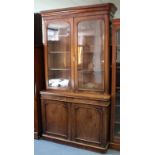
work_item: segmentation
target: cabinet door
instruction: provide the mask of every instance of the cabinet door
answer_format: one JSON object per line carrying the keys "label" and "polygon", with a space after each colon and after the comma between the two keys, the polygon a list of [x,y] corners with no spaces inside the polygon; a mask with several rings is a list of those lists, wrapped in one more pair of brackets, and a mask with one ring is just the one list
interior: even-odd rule
{"label": "cabinet door", "polygon": [[42,103],[42,110],[43,128],[43,132],[44,134],[48,134],[54,136],[64,138],[68,138],[69,128],[69,105],[66,103],[62,101],[43,100]]}
{"label": "cabinet door", "polygon": [[57,20],[51,20],[46,23],[46,29],[45,27],[46,33],[46,41],[45,58],[46,78],[46,87],[50,89],[70,89],[72,85],[71,82],[72,81],[71,78],[72,78],[71,73],[72,67],[71,62],[72,36],[72,20],[70,19],[59,20],[61,19]]}
{"label": "cabinet door", "polygon": [[91,17],[87,17],[75,18],[75,35],[76,33],[75,42],[76,47],[75,50],[75,57],[76,61],[75,66],[75,75],[76,89],[80,90],[97,91],[104,91],[104,72],[105,74],[104,65],[104,49],[105,37],[104,30],[105,32],[105,27],[104,16],[100,17],[89,16]]}
{"label": "cabinet door", "polygon": [[105,145],[106,143],[106,136],[107,126],[106,124],[107,120],[106,110],[104,111],[102,107],[89,105],[77,104],[73,104],[72,110],[73,114],[72,123],[73,123],[72,128],[72,137],[74,141],[80,142],[84,142],[89,144],[98,145]]}

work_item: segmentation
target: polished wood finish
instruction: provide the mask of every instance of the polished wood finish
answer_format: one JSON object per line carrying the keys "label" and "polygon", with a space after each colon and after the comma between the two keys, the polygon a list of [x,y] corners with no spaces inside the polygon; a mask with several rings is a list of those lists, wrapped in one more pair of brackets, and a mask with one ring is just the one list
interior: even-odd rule
{"label": "polished wood finish", "polygon": [[[53,10],[40,12],[43,18],[44,28],[44,50],[45,72],[46,90],[41,91],[42,119],[43,125],[43,131],[42,138],[48,139],[75,146],[101,152],[105,152],[109,145],[109,140],[110,106],[110,98],[111,100],[110,91],[110,47],[109,49],[110,41],[110,23],[116,8],[113,4],[109,3],[105,4],[80,7],[76,7],[65,9]],[[101,51],[103,58],[98,54],[98,50],[94,50],[95,56],[99,58],[95,61],[103,61],[100,70],[104,69],[103,70],[102,79],[103,82],[101,90],[96,88],[91,82],[89,85],[89,89],[80,89],[78,82],[78,69],[80,69],[80,65],[78,65],[78,47],[82,45],[77,44],[78,38],[78,24],[83,21],[91,21],[94,20],[104,20],[104,26],[103,31],[104,36],[99,36],[102,38],[101,40],[103,49]],[[63,88],[59,86],[49,86],[49,81],[53,78],[49,79],[49,71],[48,56],[49,52],[48,48],[50,43],[49,42],[47,33],[49,24],[59,23],[64,22],[69,23],[70,27],[70,31],[68,31],[70,38],[70,45],[69,52],[71,53],[71,57],[67,57],[71,63],[69,68],[71,71],[70,75],[70,79],[71,87]],[[88,34],[88,32],[83,31],[87,33],[84,37],[87,46],[91,46],[91,38],[93,35]],[[88,64],[87,57],[82,61],[84,61],[83,66],[91,71],[93,64]],[[64,27],[62,26],[56,27],[58,24],[52,27],[53,33],[57,33],[57,29]],[[56,61],[64,61],[61,56]],[[95,68],[97,68],[94,72],[100,71],[96,64]],[[54,48],[53,53],[57,49],[56,45],[53,45]],[[85,54],[92,54],[89,50],[87,53],[85,49]],[[94,82],[99,77],[96,74]],[[90,79],[93,81],[93,77],[86,76]],[[51,40],[59,41],[59,39],[51,39]],[[61,66],[59,62],[57,64]],[[82,77],[80,77],[82,82]],[[63,32],[63,29],[60,31]],[[55,75],[52,77],[55,78]],[[58,75],[58,71],[56,74]]]}
{"label": "polished wood finish", "polygon": [[113,16],[117,9],[114,4],[110,3],[108,3],[104,4],[90,5],[86,6],[72,7],[63,9],[59,9],[44,11],[41,12],[42,17],[47,20],[51,19],[62,18],[61,16],[70,17],[86,16],[91,15],[104,14],[108,15]]}
{"label": "polished wood finish", "polygon": [[[117,55],[119,55],[119,53],[117,53],[117,48],[121,49],[120,48],[118,44],[117,46],[118,39],[117,41],[116,33],[120,30],[120,19],[115,19],[113,20],[112,29],[112,82],[111,86],[112,90],[111,97],[112,102],[111,109],[111,128],[110,141],[111,139],[110,146],[111,148],[119,150],[120,148],[120,137],[119,135],[120,133],[116,135],[115,130],[116,132],[116,122],[118,127],[119,129],[120,127],[120,121],[119,117],[120,113],[120,84],[119,80],[120,72],[120,61],[117,62]],[[117,111],[116,109],[117,107]],[[119,130],[118,132],[120,132]]]}
{"label": "polished wood finish", "polygon": [[34,16],[34,46],[38,46],[42,45],[42,22],[41,15],[37,13],[35,13]]}
{"label": "polished wood finish", "polygon": [[72,127],[73,127],[73,133],[72,135],[74,140],[78,142],[82,142],[95,145],[102,146],[103,144],[104,148],[107,144],[106,138],[107,134],[105,132],[106,127],[104,125],[105,121],[107,121],[105,118],[105,112],[106,108],[103,108],[103,109],[99,106],[94,106],[79,104],[73,104],[73,123],[74,123]]}
{"label": "polished wood finish", "polygon": [[66,96],[68,95],[61,96],[61,94],[55,94],[51,92],[46,93],[46,91],[41,91],[42,108],[43,130],[43,138],[45,138],[58,141],[64,143],[69,144],[80,147],[90,149],[95,151],[104,152],[107,150],[109,143],[108,144],[109,126],[109,118],[110,102],[106,100],[105,101],[102,99],[94,100],[87,98],[83,98],[79,96],[78,95],[79,99],[74,98],[74,95]]}
{"label": "polished wood finish", "polygon": [[34,14],[34,137],[38,139],[40,137],[41,133],[41,105],[40,94],[40,90],[44,89],[45,85],[44,78],[44,57],[43,50],[42,39],[41,20],[41,16],[38,14]]}
{"label": "polished wood finish", "polygon": [[[81,21],[88,19],[103,19],[105,23],[104,40],[103,45],[104,43],[104,50],[103,52],[105,56],[103,65],[104,71],[104,77],[103,81],[104,85],[104,94],[109,94],[110,92],[110,79],[109,81],[110,75],[109,77],[110,71],[110,60],[109,62],[110,56],[109,57],[110,51],[109,50],[110,34],[110,20],[113,16],[113,15],[116,10],[116,8],[113,4],[109,3],[108,4],[104,4],[98,5],[79,7],[75,7],[67,9],[61,9],[57,10],[45,11],[41,12],[44,22],[44,45],[45,51],[44,49],[45,58],[45,62],[48,62],[47,57],[48,59],[48,50],[47,46],[48,42],[47,37],[47,29],[49,24],[51,23],[64,21],[70,24],[71,28],[71,78],[72,88],[73,90],[77,90],[77,69],[76,65],[77,57],[77,53],[74,51],[77,51],[77,24]],[[46,88],[49,89],[55,89],[48,86],[48,63],[45,63],[45,72]],[[60,89],[61,88],[57,89],[60,90]]]}
{"label": "polished wood finish", "polygon": [[44,122],[44,133],[50,134],[55,136],[59,136],[63,138],[67,138],[68,136],[68,122],[69,118],[68,113],[68,105],[61,101],[53,101],[45,100],[43,104],[42,109],[44,112],[44,116],[43,114],[44,119],[43,124]]}

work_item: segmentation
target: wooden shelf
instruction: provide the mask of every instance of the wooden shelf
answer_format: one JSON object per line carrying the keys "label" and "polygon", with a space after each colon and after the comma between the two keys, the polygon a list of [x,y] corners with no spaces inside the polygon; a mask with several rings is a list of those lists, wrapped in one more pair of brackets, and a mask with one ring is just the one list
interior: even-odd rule
{"label": "wooden shelf", "polygon": [[120,138],[120,132],[116,132],[118,133],[115,133],[115,137]]}
{"label": "wooden shelf", "polygon": [[115,121],[115,124],[120,124],[120,121]]}
{"label": "wooden shelf", "polygon": [[103,70],[99,71],[91,70],[78,70],[78,72],[105,72]]}
{"label": "wooden shelf", "polygon": [[[91,52],[83,51],[83,54],[94,54],[96,52]],[[100,53],[99,52],[99,54],[100,54]]]}
{"label": "wooden shelf", "polygon": [[115,107],[119,107],[120,109],[120,105],[116,104],[115,103]]}
{"label": "wooden shelf", "polygon": [[50,54],[58,54],[61,53],[59,54],[63,53],[62,54],[66,53],[70,53],[70,51],[51,51],[47,53]]}
{"label": "wooden shelf", "polygon": [[52,70],[55,71],[53,70],[62,71],[69,71],[71,69],[65,68],[49,68],[47,69]]}

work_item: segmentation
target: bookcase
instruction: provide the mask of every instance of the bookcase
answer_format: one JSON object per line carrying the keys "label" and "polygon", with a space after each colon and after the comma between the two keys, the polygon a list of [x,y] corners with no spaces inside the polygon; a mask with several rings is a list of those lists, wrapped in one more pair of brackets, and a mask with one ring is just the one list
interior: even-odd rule
{"label": "bookcase", "polygon": [[120,147],[120,20],[118,19],[114,19],[113,21],[112,28],[113,26],[112,33],[112,75],[111,92],[111,128],[111,147],[115,149],[119,149]]}
{"label": "bookcase", "polygon": [[44,27],[43,32],[44,30],[44,54],[45,78],[46,88],[40,92],[41,96],[42,122],[42,136],[43,138],[75,146],[101,152],[105,152],[108,149],[110,140],[110,104],[111,100],[110,83],[110,27],[116,8],[112,3],[98,5],[84,6],[62,9],[45,11],[41,12]]}
{"label": "bookcase", "polygon": [[45,88],[44,73],[44,56],[43,52],[42,35],[42,24],[41,15],[39,14],[34,14],[34,138],[38,139],[41,135],[42,130],[41,121],[41,106],[40,95],[40,91],[44,89]]}

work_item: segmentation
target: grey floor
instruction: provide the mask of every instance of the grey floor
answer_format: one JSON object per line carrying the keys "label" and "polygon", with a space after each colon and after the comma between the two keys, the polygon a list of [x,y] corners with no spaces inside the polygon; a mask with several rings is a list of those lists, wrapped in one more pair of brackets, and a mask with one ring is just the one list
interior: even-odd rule
{"label": "grey floor", "polygon": [[[72,147],[65,145],[60,144],[49,141],[41,140],[34,140],[34,155],[104,155],[100,153],[97,153],[85,150]],[[108,150],[106,154],[105,152],[105,155],[120,155],[120,152],[118,151],[112,150]]]}

